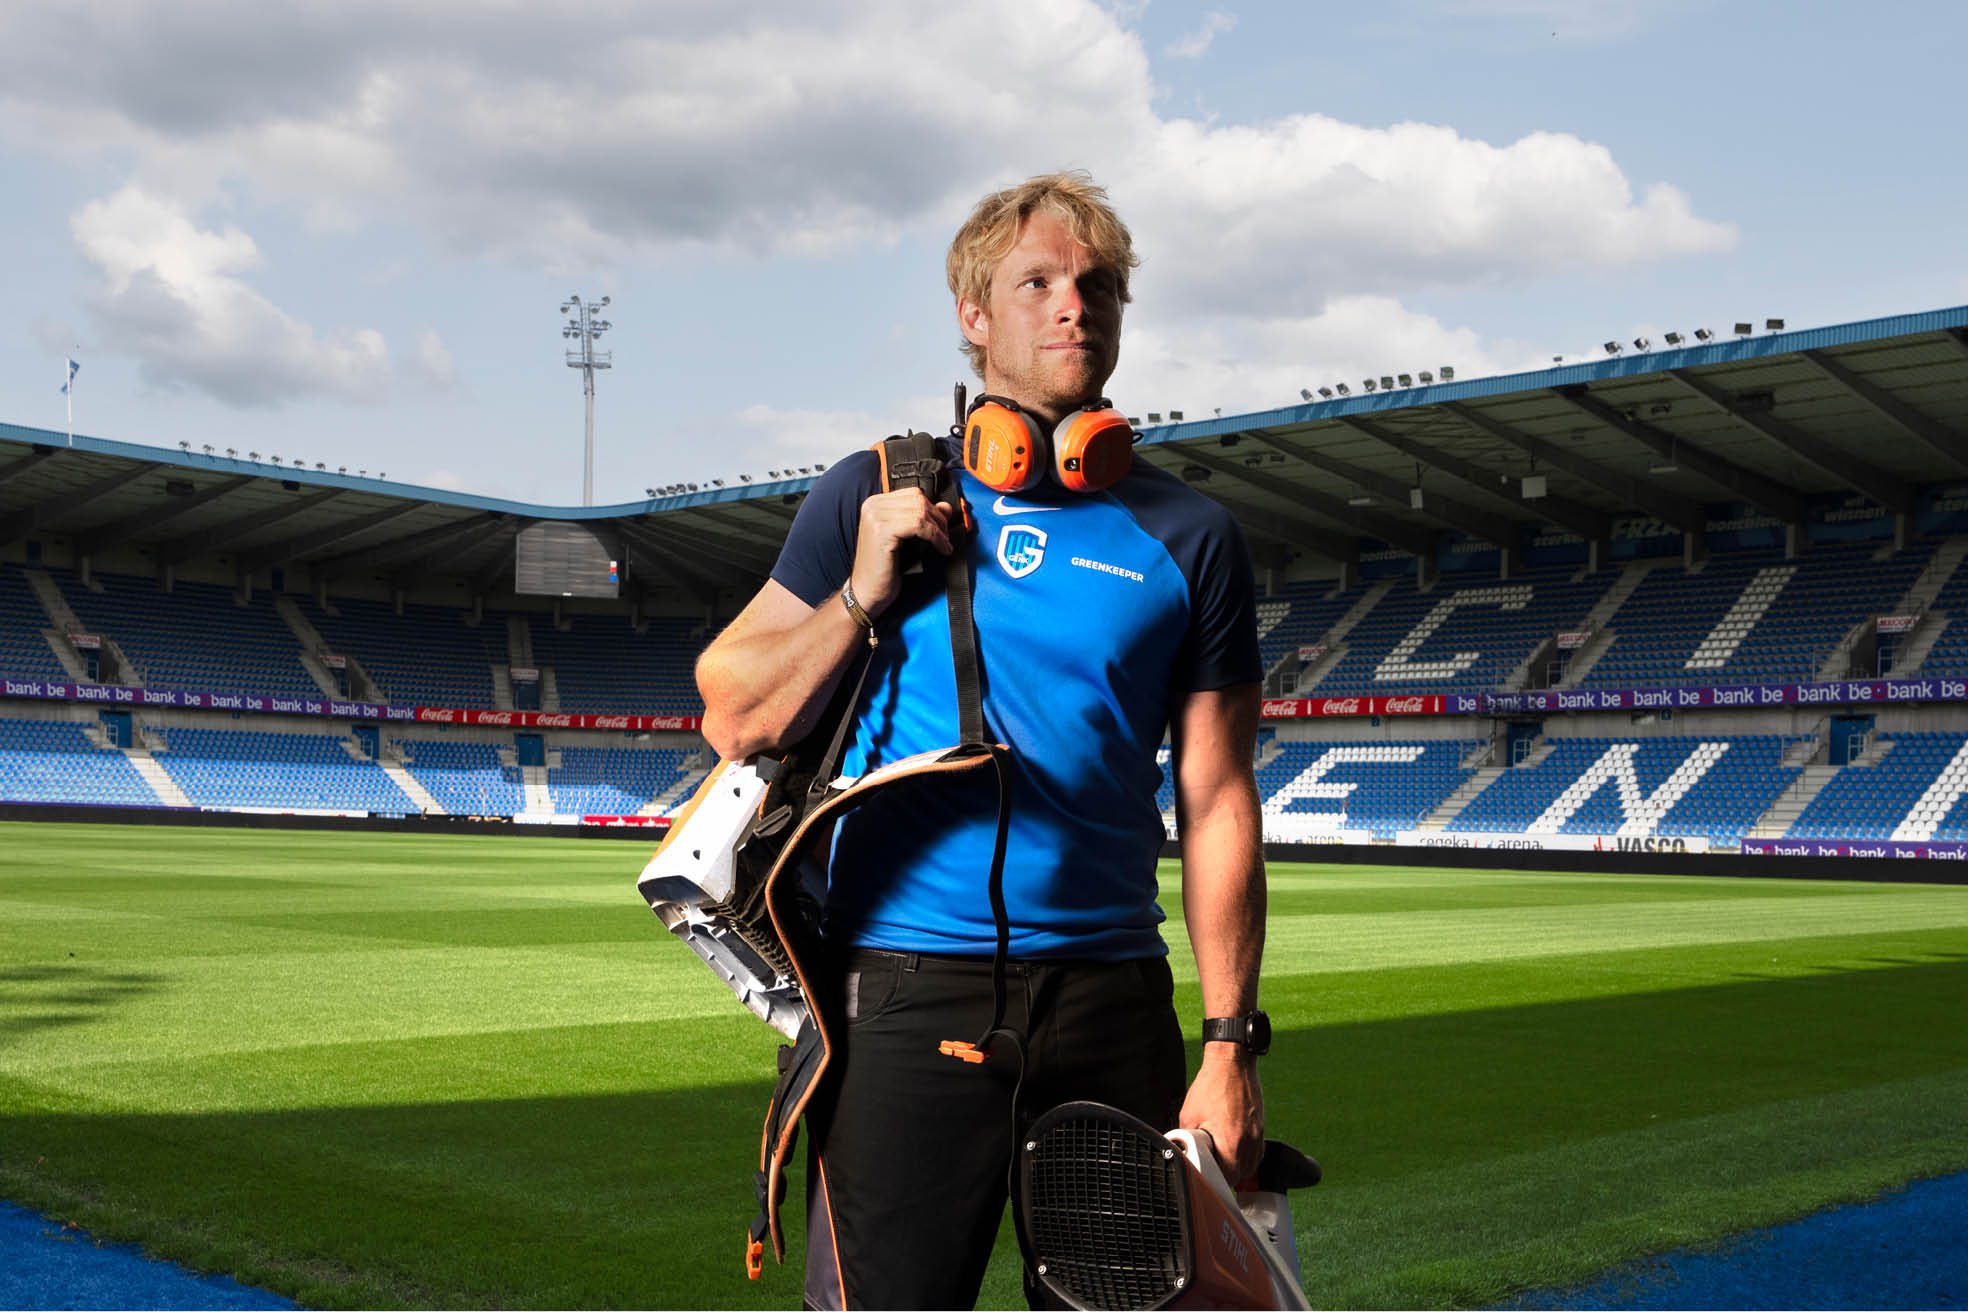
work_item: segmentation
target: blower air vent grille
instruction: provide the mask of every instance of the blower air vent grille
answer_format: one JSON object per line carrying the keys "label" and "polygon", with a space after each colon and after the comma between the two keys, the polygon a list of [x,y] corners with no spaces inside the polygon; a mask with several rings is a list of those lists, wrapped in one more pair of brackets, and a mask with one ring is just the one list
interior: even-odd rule
{"label": "blower air vent grille", "polygon": [[1043,1283],[1076,1307],[1141,1309],[1161,1307],[1184,1290],[1191,1273],[1185,1166],[1168,1141],[1146,1124],[1104,1105],[1081,1103],[1059,1107],[1041,1117],[1028,1132],[1020,1169],[1027,1258]]}

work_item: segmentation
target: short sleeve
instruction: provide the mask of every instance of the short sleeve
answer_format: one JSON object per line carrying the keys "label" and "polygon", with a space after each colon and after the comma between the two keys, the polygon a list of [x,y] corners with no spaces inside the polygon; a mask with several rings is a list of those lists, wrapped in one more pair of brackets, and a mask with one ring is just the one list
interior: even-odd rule
{"label": "short sleeve", "polygon": [[880,490],[879,460],[872,450],[862,450],[833,465],[821,476],[802,503],[770,576],[810,606],[817,607],[846,581],[852,568],[862,502]]}
{"label": "short sleeve", "polygon": [[1190,577],[1192,603],[1188,669],[1182,691],[1207,691],[1260,681],[1263,672],[1256,631],[1254,580],[1249,553],[1240,528],[1228,513],[1222,513],[1200,544],[1196,572]]}

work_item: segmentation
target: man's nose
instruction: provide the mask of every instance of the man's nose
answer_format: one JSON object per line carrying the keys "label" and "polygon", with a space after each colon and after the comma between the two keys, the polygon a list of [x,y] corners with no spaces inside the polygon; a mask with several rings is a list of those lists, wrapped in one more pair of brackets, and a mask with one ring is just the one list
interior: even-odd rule
{"label": "man's nose", "polygon": [[1062,324],[1078,322],[1085,317],[1085,301],[1077,286],[1066,282],[1056,295],[1054,307],[1055,321]]}

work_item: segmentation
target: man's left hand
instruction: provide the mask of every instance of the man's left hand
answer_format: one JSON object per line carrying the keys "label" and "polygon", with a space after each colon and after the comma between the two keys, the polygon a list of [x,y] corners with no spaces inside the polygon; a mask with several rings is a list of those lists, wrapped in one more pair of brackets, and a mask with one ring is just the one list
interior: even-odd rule
{"label": "man's left hand", "polygon": [[1264,1108],[1255,1057],[1237,1045],[1225,1043],[1205,1043],[1201,1064],[1185,1098],[1178,1121],[1179,1128],[1204,1130],[1210,1135],[1216,1156],[1233,1188],[1255,1172],[1262,1158],[1264,1139]]}

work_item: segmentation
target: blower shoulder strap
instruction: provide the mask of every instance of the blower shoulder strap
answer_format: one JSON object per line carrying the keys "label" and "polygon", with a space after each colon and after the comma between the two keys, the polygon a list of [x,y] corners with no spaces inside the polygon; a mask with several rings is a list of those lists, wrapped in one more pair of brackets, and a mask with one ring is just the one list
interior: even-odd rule
{"label": "blower shoulder strap", "polygon": [[[879,460],[881,492],[917,487],[933,502],[949,502],[957,512],[949,528],[953,551],[943,566],[961,735],[961,747],[918,771],[965,770],[982,764],[983,754],[961,750],[988,746],[1000,773],[1000,822],[992,882],[992,902],[1002,924],[1002,895],[997,872],[1003,860],[1005,798],[999,747],[986,741],[981,704],[981,680],[966,543],[974,524],[955,475],[930,434],[913,432],[889,437],[873,446]],[[759,1210],[746,1235],[746,1274],[756,1280],[762,1273],[764,1247],[769,1239],[776,1260],[783,1260],[783,1237],[778,1215],[785,1195],[785,1166],[796,1145],[799,1122],[831,1060],[833,1027],[823,1008],[824,997],[811,987],[803,966],[819,970],[825,952],[806,941],[791,905],[775,906],[773,917],[806,997],[810,1017],[793,1044],[779,1049],[779,1072],[761,1136],[761,1160],[754,1184]],[[838,692],[807,742],[828,742],[806,783],[804,805],[792,820],[789,846],[798,847],[816,821],[848,799],[829,796],[878,639],[871,629],[868,651],[859,655],[856,679]],[[791,865],[784,847],[761,890],[768,904],[791,903],[777,881]]]}

